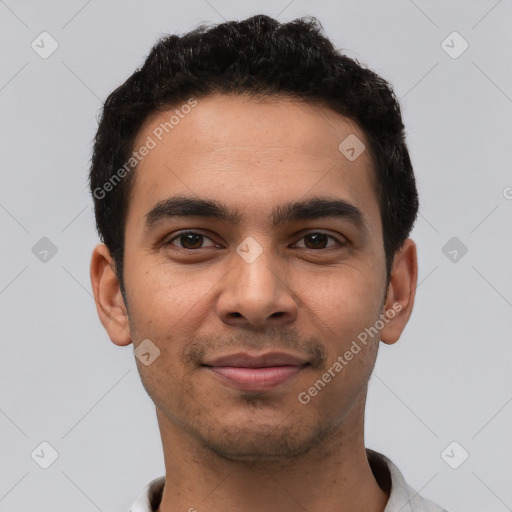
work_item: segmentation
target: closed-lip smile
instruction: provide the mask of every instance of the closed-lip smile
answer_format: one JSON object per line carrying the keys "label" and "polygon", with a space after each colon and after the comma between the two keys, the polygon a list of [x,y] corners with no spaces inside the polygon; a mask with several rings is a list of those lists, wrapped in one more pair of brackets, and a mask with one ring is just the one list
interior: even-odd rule
{"label": "closed-lip smile", "polygon": [[270,352],[262,354],[252,354],[245,352],[239,352],[208,359],[203,363],[204,367],[218,377],[225,383],[243,391],[254,392],[264,392],[273,389],[290,380],[309,364],[306,358],[283,352]]}

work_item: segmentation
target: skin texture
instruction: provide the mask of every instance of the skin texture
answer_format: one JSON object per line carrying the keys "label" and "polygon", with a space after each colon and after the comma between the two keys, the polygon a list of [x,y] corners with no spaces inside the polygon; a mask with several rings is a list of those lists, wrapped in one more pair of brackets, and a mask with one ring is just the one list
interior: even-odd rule
{"label": "skin texture", "polygon": [[[379,340],[390,345],[398,340],[412,312],[417,276],[416,244],[408,238],[394,260],[389,287],[386,278],[381,219],[374,186],[372,160],[367,150],[351,162],[337,148],[352,133],[368,146],[363,132],[355,123],[323,106],[306,104],[291,98],[257,99],[241,96],[212,95],[202,99],[139,164],[126,218],[124,269],[127,304],[121,295],[112,258],[103,243],[94,248],[91,264],[91,279],[99,316],[113,343],[123,346],[149,339],[161,353],[148,367],[136,359],[143,385],[156,406],[166,468],[166,484],[159,512],[196,509],[201,512],[318,510],[344,512],[383,511],[388,498],[374,478],[366,458],[364,442],[364,411],[368,381],[375,363]],[[283,384],[263,392],[241,391],[202,365],[213,358],[237,352],[261,354],[279,350],[299,357],[310,363]],[[270,216],[275,206],[320,196],[348,201],[363,213],[366,230],[340,217],[298,220],[274,227]],[[239,223],[200,217],[162,219],[146,230],[145,215],[160,201],[178,194],[217,201],[240,213]],[[391,309],[395,313],[355,356],[306,405],[298,400],[348,350],[357,336]],[[134,148],[139,147],[160,123],[169,119],[169,111],[150,116],[139,133]],[[249,237],[255,240],[263,252],[249,264],[236,249]],[[186,228],[202,235],[189,241],[176,236]],[[329,238],[305,236],[320,232]]]}

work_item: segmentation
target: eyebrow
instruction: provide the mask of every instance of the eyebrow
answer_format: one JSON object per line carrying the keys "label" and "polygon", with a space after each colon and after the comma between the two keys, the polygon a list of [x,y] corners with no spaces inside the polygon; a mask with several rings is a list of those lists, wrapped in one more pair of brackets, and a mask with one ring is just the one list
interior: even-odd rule
{"label": "eyebrow", "polygon": [[[274,206],[270,219],[274,228],[293,221],[326,218],[334,218],[346,220],[350,222],[360,229],[368,232],[368,221],[362,211],[350,202],[341,199],[325,197],[314,197],[303,201],[290,202]],[[236,208],[231,209],[215,200],[183,196],[173,196],[158,202],[145,216],[145,226],[147,231],[156,224],[165,219],[197,217],[218,219],[233,224],[239,224],[242,218],[241,212]]]}

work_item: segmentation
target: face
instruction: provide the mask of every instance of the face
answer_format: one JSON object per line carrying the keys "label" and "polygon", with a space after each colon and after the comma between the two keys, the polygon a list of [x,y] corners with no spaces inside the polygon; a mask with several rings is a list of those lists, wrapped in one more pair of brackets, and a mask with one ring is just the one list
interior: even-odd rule
{"label": "face", "polygon": [[135,148],[143,146],[150,138],[156,143],[139,164],[126,218],[124,269],[126,296],[126,335],[109,332],[114,343],[139,345],[157,356],[150,364],[137,363],[143,385],[156,405],[160,422],[220,455],[241,461],[296,457],[342,429],[355,405],[364,403],[366,388],[376,357],[379,334],[368,335],[368,329],[390,329],[397,319],[383,321],[383,314],[392,308],[386,282],[382,229],[370,155],[364,150],[355,160],[350,149],[341,151],[338,145],[350,136],[356,151],[368,142],[356,124],[325,107],[308,105],[292,99],[263,100],[215,95],[203,98],[166,133],[161,127],[175,111],[153,114],[138,133]]}

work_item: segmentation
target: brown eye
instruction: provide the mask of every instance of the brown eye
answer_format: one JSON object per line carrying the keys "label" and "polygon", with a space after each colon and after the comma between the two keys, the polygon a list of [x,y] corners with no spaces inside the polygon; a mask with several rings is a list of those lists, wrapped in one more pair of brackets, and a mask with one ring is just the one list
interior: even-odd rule
{"label": "brown eye", "polygon": [[[334,237],[325,233],[319,232],[305,234],[302,238],[305,242],[304,246],[298,246],[310,249],[326,249],[335,245],[343,246],[345,244],[338,240]],[[328,246],[327,244],[329,239],[334,240],[335,243]]]}
{"label": "brown eye", "polygon": [[[188,232],[183,232],[174,237],[167,242],[166,245],[174,245],[184,249],[193,250],[202,248],[204,240],[210,240],[209,238],[202,234],[190,231],[186,231]],[[179,241],[179,244],[174,243],[175,241]]]}
{"label": "brown eye", "polygon": [[307,242],[309,241],[311,245],[312,246],[308,246],[308,248],[318,249],[323,248],[325,248],[325,244],[327,243],[328,236],[324,234],[318,233],[315,233],[304,236],[304,240]]}

